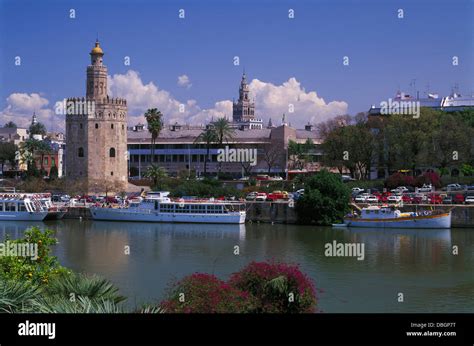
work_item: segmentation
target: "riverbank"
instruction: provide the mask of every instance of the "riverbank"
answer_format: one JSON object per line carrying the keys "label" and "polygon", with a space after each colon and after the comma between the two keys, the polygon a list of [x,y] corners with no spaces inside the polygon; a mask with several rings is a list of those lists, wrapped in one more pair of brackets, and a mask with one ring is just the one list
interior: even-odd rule
{"label": "riverbank", "polygon": [[[272,202],[250,202],[246,201],[247,223],[268,223],[297,224],[297,215],[293,204],[284,201]],[[418,209],[429,209],[433,208],[439,210],[448,211],[452,208],[452,227],[474,227],[474,205],[439,205],[421,204],[419,205],[405,205],[399,209],[403,211],[414,211]],[[80,219],[87,220],[92,218],[88,207],[81,206],[79,207],[70,207],[64,218],[67,219]]]}

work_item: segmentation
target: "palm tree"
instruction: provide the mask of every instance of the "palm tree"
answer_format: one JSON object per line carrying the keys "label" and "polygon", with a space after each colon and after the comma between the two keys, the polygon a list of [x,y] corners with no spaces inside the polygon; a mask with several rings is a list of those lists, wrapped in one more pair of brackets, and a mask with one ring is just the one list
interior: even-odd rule
{"label": "palm tree", "polygon": [[163,126],[163,114],[156,108],[148,109],[144,115],[146,119],[148,125],[148,129],[151,134],[151,162],[154,163],[154,153],[156,140],[162,130]]}
{"label": "palm tree", "polygon": [[210,152],[210,148],[213,143],[217,142],[218,138],[217,134],[214,128],[215,127],[209,126],[195,139],[194,143],[198,144],[203,142],[206,143],[207,154],[204,163],[204,175],[208,174],[207,173],[207,164]]}
{"label": "palm tree", "polygon": [[219,118],[218,120],[212,123],[212,125],[216,133],[217,137],[217,143],[220,145],[233,139],[234,129],[230,128],[230,123],[227,119],[223,118]]}
{"label": "palm tree", "polygon": [[[217,138],[217,142],[221,147],[224,142],[227,142],[233,139],[233,137],[234,129],[231,128],[228,120],[224,118],[219,118],[218,120],[212,123],[212,127],[213,126],[216,133]],[[222,163],[220,162],[219,163],[218,168],[219,174],[221,171],[221,167]]]}
{"label": "palm tree", "polygon": [[167,173],[165,169],[156,165],[152,164],[148,168],[144,175],[145,177],[150,178],[153,180],[153,187],[156,187],[160,181],[167,177]]}
{"label": "palm tree", "polygon": [[41,170],[43,170],[43,166],[44,156],[52,151],[48,143],[46,142],[30,138],[21,144],[20,151],[22,163],[26,163],[30,170],[31,166],[35,166],[34,159],[35,161],[35,156],[38,152],[41,156]]}

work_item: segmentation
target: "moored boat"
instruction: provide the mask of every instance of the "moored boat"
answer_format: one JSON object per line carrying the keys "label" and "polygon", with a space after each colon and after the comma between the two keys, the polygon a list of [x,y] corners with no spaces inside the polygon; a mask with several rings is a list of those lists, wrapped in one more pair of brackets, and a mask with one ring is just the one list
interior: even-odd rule
{"label": "moored boat", "polygon": [[431,210],[427,210],[419,212],[402,212],[394,206],[370,206],[362,209],[361,208],[360,215],[352,215],[344,219],[344,223],[351,227],[389,228],[423,228],[428,229],[447,228],[451,228],[451,211],[446,212]]}
{"label": "moored boat", "polygon": [[245,222],[246,214],[244,203],[236,202],[208,200],[184,200],[184,199],[173,201],[168,197],[169,192],[152,192],[142,197],[137,198],[124,205],[114,207],[110,205],[96,205],[90,208],[93,220],[122,221],[153,222],[178,223],[212,223],[235,224],[241,224]]}
{"label": "moored boat", "polygon": [[48,214],[48,211],[37,198],[24,194],[15,193],[13,194],[0,194],[0,221],[43,221]]}

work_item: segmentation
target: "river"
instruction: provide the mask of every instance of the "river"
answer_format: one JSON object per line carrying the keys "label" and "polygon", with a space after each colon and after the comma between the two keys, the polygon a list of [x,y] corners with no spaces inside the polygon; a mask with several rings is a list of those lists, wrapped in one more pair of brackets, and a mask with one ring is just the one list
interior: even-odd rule
{"label": "river", "polygon": [[[195,272],[213,273],[224,280],[251,261],[274,260],[300,264],[301,268],[314,282],[318,290],[318,308],[325,313],[359,312],[474,312],[474,229],[423,230],[333,229],[328,227],[258,224],[234,225],[166,224],[62,220],[36,223],[20,222],[1,222],[0,227],[0,240],[8,233],[12,239],[20,237],[26,228],[32,225],[54,229],[59,242],[52,250],[63,265],[79,272],[100,274],[116,284],[131,306],[160,301],[171,281]],[[363,261],[354,257],[325,257],[325,245],[334,243],[363,243],[365,251]],[[458,246],[458,254],[453,256],[453,246]],[[239,247],[239,255],[234,255],[235,246]],[[403,302],[398,301],[399,293],[403,293]],[[126,254],[126,247],[130,248],[130,254]]]}

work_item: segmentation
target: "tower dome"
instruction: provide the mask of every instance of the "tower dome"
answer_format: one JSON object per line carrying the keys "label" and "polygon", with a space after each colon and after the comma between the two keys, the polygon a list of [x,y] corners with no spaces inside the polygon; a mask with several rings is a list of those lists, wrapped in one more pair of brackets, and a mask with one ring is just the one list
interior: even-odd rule
{"label": "tower dome", "polygon": [[101,48],[98,40],[96,40],[95,45],[95,47],[91,50],[90,54],[93,55],[104,55],[102,48]]}

